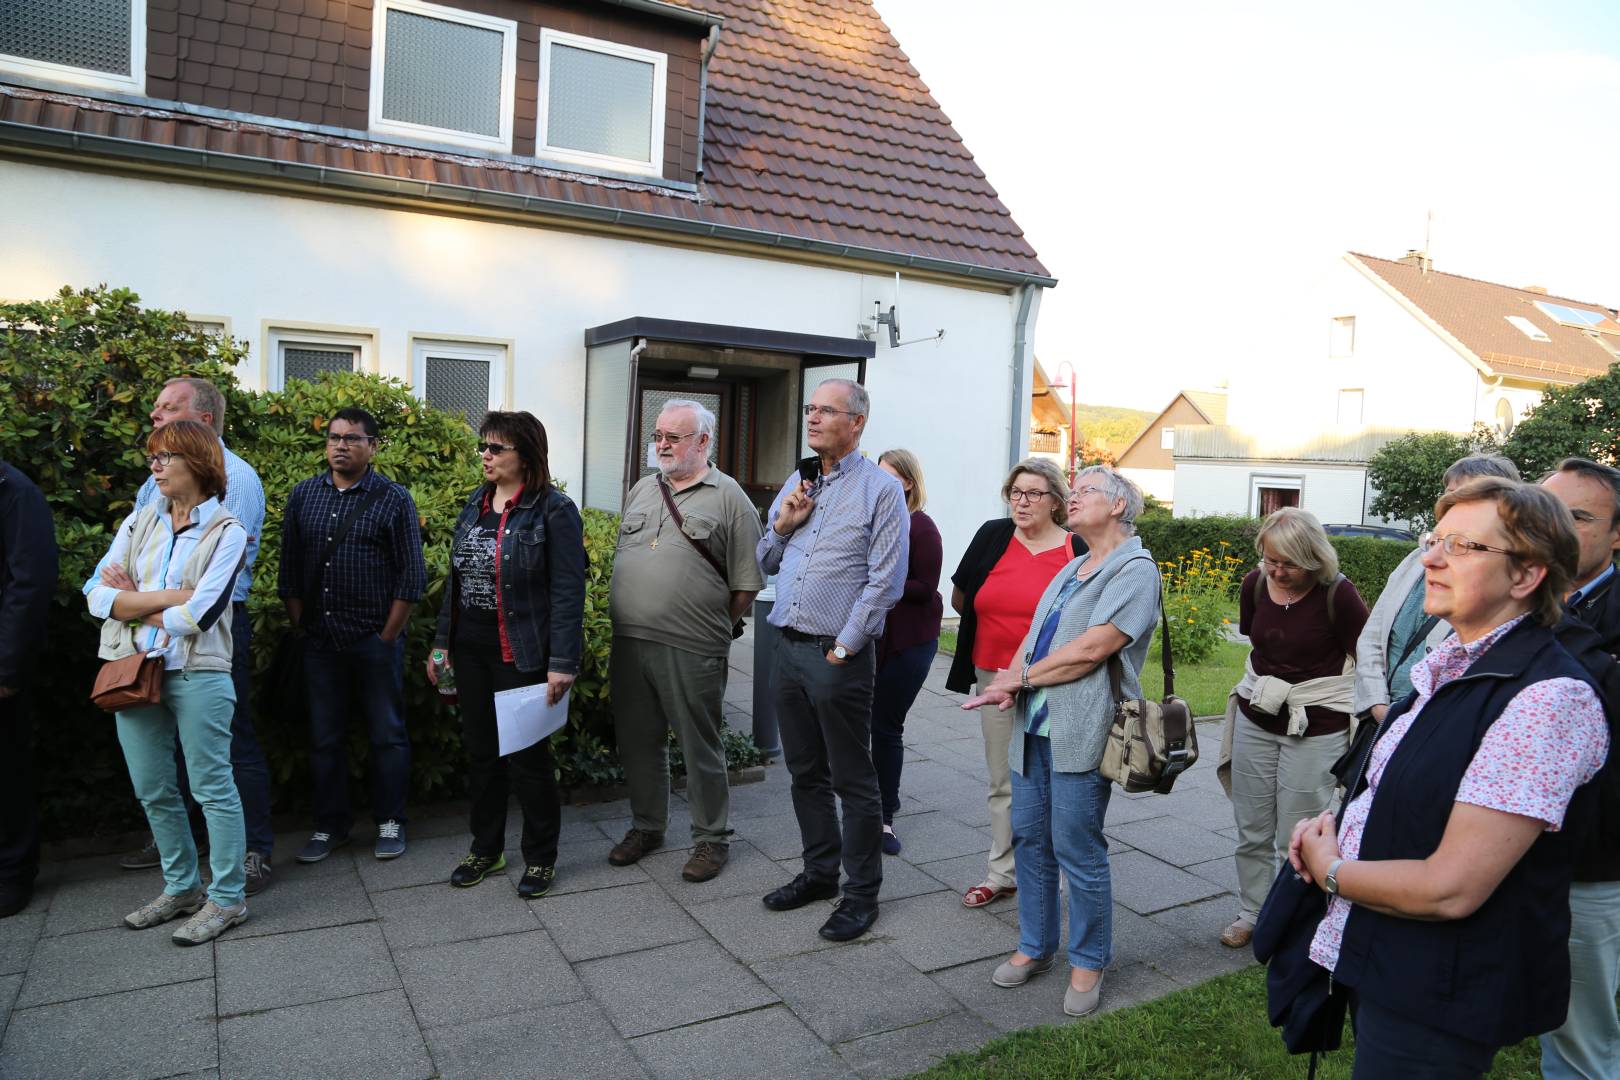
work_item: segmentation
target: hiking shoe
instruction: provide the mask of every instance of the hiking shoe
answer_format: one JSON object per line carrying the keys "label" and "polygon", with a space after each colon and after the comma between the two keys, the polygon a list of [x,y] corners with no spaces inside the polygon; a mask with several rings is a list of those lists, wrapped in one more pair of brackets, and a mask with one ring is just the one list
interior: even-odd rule
{"label": "hiking shoe", "polygon": [[339,837],[326,832],[316,831],[295,857],[300,863],[316,863],[326,859],[335,849],[349,844],[350,836],[346,833]]}
{"label": "hiking shoe", "polygon": [[245,856],[244,867],[246,881],[245,890],[246,895],[251,896],[258,894],[270,885],[273,868],[269,857],[259,852],[249,850]]}
{"label": "hiking shoe", "polygon": [[899,855],[902,850],[902,843],[891,827],[885,824],[881,838],[881,848],[884,855],[893,856]]}
{"label": "hiking shoe", "polygon": [[204,893],[199,889],[190,893],[178,895],[164,894],[124,917],[125,924],[132,929],[144,929],[161,924],[182,915],[192,915],[204,906]]}
{"label": "hiking shoe", "polygon": [[184,924],[173,933],[172,938],[177,944],[188,946],[200,945],[212,941],[229,928],[245,921],[249,912],[245,903],[229,907],[223,907],[210,900]]}
{"label": "hiking shoe", "polygon": [[623,839],[611,849],[607,860],[614,866],[628,866],[637,862],[644,856],[658,849],[663,844],[663,834],[632,828],[625,835]]}
{"label": "hiking shoe", "polygon": [[480,856],[469,853],[453,871],[450,877],[450,883],[457,887],[471,887],[481,882],[490,873],[504,869],[506,864],[503,853],[492,856]]}
{"label": "hiking shoe", "polygon": [[517,889],[520,898],[528,900],[540,898],[546,895],[552,886],[555,876],[555,866],[527,866],[519,882]]}
{"label": "hiking shoe", "polygon": [[377,838],[374,845],[374,855],[376,859],[385,860],[396,858],[404,854],[406,850],[406,842],[404,834],[404,822],[391,819],[379,824]]}
{"label": "hiking shoe", "polygon": [[699,841],[694,848],[692,854],[682,868],[682,878],[690,882],[706,882],[717,876],[726,864],[729,857],[729,844],[709,841]]}
{"label": "hiking shoe", "polygon": [[158,867],[162,860],[154,838],[149,837],[148,841],[143,848],[125,854],[119,860],[119,866],[126,870],[140,870]]}

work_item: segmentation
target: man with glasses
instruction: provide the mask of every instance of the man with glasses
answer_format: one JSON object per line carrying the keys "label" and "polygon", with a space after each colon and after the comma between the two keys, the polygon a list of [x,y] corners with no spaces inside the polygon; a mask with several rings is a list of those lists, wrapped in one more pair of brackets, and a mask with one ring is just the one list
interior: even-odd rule
{"label": "man with glasses", "polygon": [[[155,430],[177,420],[194,420],[212,427],[221,438],[225,464],[226,490],[222,504],[247,530],[246,560],[232,588],[232,680],[236,698],[232,722],[231,756],[233,776],[240,796],[246,830],[245,891],[250,897],[266,889],[271,882],[274,834],[271,819],[271,783],[267,762],[252,721],[251,674],[252,627],[246,605],[265,515],[265,499],[260,479],[252,467],[222,443],[226,409],[222,393],[208,380],[181,377],[167,380],[149,415]],[[184,757],[176,750],[179,783],[199,852],[206,852],[208,842],[202,811],[191,795]],[[154,839],[144,847],[121,858],[120,866],[132,870],[158,867],[160,858]],[[102,573],[103,584],[118,589],[136,588],[123,566],[108,566]],[[140,510],[158,495],[155,478],[150,472],[138,493],[134,508]]]}
{"label": "man with glasses", "polygon": [[351,716],[366,724],[369,736],[373,813],[378,829],[373,855],[388,860],[404,853],[410,758],[403,703],[404,630],[426,582],[416,506],[407,490],[371,467],[378,442],[378,424],[369,412],[353,407],[339,410],[330,420],[326,440],[327,472],[299,483],[289,495],[284,522],[278,590],[304,646],[304,671],[311,725],[315,831],[296,857],[300,862],[317,863],[348,841],[352,818],[348,789],[347,734]]}
{"label": "man with glasses", "polygon": [[[777,575],[776,600],[768,620],[783,631],[772,674],[784,756],[792,776],[792,798],[803,841],[803,872],[763,899],[768,909],[786,911],[838,895],[840,863],[845,875],[842,902],[818,932],[827,940],[846,941],[866,933],[876,921],[882,875],[880,790],[870,747],[871,708],[875,676],[875,647],[889,611],[902,595],[909,554],[909,516],[901,483],[859,452],[859,443],[869,415],[866,389],[851,380],[829,379],[818,386],[805,408],[808,446],[815,452],[783,483],[757,551],[762,570]],[[842,805],[841,824],[834,796]]]}
{"label": "man with glasses", "polygon": [[721,739],[723,698],[734,628],[764,584],[754,553],[762,531],[758,512],[736,482],[710,463],[715,429],[715,415],[696,401],[670,400],[660,412],[651,442],[658,471],[636,483],[624,504],[609,598],[613,632],[611,677],[618,750],[628,786],[633,817],[630,829],[607,857],[614,866],[630,865],[662,844],[669,812],[668,731],[674,729],[685,760],[693,849],[681,872],[685,881],[704,882],[716,877],[729,859],[729,794],[726,759]]}

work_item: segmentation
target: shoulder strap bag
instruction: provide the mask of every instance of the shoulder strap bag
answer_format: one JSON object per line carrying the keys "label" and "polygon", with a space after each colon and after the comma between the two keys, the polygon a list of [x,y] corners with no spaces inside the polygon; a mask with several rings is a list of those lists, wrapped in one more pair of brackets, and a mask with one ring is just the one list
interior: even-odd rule
{"label": "shoulder strap bag", "polygon": [[1199,751],[1191,710],[1186,701],[1174,695],[1174,670],[1167,610],[1161,593],[1163,701],[1155,702],[1143,698],[1125,699],[1122,692],[1123,666],[1118,651],[1107,659],[1112,700],[1116,703],[1113,721],[1098,771],[1130,793],[1149,791],[1168,795],[1177,777],[1197,762]]}
{"label": "shoulder strap bag", "polygon": [[[688,534],[684,528],[684,519],[675,502],[668,486],[660,475],[655,481],[665,504],[678,531],[719,576],[723,585],[729,589],[729,577],[706,543]],[[746,620],[737,617],[732,628],[732,637],[734,641],[741,637],[746,627]]]}

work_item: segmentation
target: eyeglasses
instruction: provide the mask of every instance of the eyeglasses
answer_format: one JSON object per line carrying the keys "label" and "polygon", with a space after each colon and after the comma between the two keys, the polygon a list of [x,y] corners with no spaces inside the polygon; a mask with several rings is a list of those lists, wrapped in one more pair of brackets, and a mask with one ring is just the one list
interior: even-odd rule
{"label": "eyeglasses", "polygon": [[1068,501],[1072,503],[1079,501],[1088,495],[1095,493],[1102,493],[1106,495],[1105,489],[1092,485],[1088,485],[1077,489],[1072,492]]}
{"label": "eyeglasses", "polygon": [[1261,562],[1266,566],[1276,571],[1285,573],[1299,571],[1304,571],[1306,568],[1290,562],[1263,557]]}
{"label": "eyeglasses", "polygon": [[336,446],[353,447],[369,442],[374,441],[374,437],[362,434],[347,434],[327,433],[326,442],[330,445]]}
{"label": "eyeglasses", "polygon": [[1448,557],[1456,557],[1478,552],[1498,553],[1517,558],[1521,554],[1509,549],[1493,547],[1471,540],[1457,533],[1453,533],[1440,536],[1431,532],[1422,537],[1419,542],[1419,548],[1425,555],[1436,546],[1440,546]]}
{"label": "eyeglasses", "polygon": [[175,457],[184,457],[176,452],[166,450],[147,455],[145,459],[149,469],[155,466],[167,468]]}
{"label": "eyeglasses", "polygon": [[656,430],[651,433],[651,442],[657,444],[667,442],[678,445],[682,440],[694,438],[698,433],[696,432],[681,434]]}
{"label": "eyeglasses", "polygon": [[1035,504],[1052,493],[1046,490],[1024,489],[1012,488],[1009,492],[1008,498],[1010,503]]}
{"label": "eyeglasses", "polygon": [[813,417],[818,416],[827,417],[839,415],[855,416],[860,414],[847,410],[842,410],[815,404],[805,404],[802,411],[806,417]]}
{"label": "eyeglasses", "polygon": [[514,445],[495,442],[480,441],[477,445],[477,451],[480,455],[488,453],[492,456],[498,456],[506,451],[515,449]]}

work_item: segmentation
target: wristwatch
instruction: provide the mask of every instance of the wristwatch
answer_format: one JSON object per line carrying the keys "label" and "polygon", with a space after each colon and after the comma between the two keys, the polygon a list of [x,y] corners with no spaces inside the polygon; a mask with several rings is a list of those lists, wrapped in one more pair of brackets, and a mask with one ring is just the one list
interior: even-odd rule
{"label": "wristwatch", "polygon": [[1333,860],[1329,865],[1324,875],[1322,884],[1325,891],[1329,894],[1335,896],[1339,895],[1339,885],[1337,877],[1338,870],[1346,860],[1341,857]]}
{"label": "wristwatch", "polygon": [[1033,688],[1029,680],[1029,673],[1030,663],[1026,662],[1023,666],[1021,672],[1020,687],[1023,692],[1032,692]]}
{"label": "wristwatch", "polygon": [[849,650],[841,644],[836,644],[832,651],[835,658],[840,661],[844,661],[848,659],[850,655]]}

